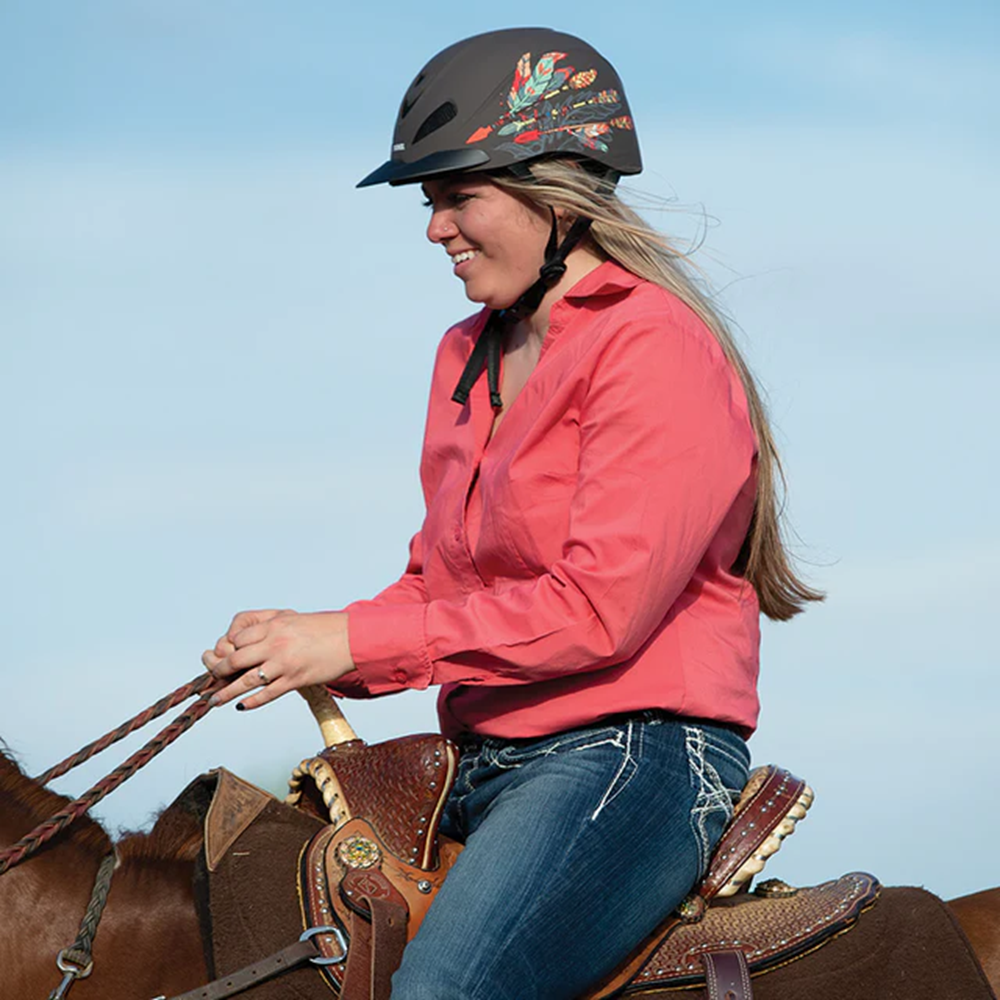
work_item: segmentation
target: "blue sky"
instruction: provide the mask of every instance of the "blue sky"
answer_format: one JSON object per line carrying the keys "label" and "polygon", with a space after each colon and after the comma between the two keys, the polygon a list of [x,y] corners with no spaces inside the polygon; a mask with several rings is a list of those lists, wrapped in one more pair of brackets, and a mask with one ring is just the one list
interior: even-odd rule
{"label": "blue sky", "polygon": [[[0,574],[6,644],[0,734],[36,772],[198,672],[198,656],[242,606],[334,607],[375,591],[398,574],[421,513],[416,468],[431,358],[442,330],[469,309],[441,253],[422,239],[425,213],[414,190],[354,190],[355,181],[384,159],[400,93],[428,56],[461,36],[510,24],[463,4],[351,6],[318,3],[9,0],[0,6],[0,322],[4,360]],[[786,462],[796,549],[829,602],[788,625],[765,628],[761,729],[750,744],[757,761],[777,760],[810,779],[819,795],[811,817],[774,864],[775,874],[810,883],[856,868],[953,896],[1000,880],[989,834],[998,824],[996,619],[998,302],[996,263],[1000,11],[989,3],[771,5],[580,2],[552,25],[589,38],[609,56],[627,83],[648,170],[628,187],[673,202],[650,217],[682,239],[705,242],[697,258],[738,323],[747,352],[767,391]],[[139,825],[194,775],[218,763],[274,788],[317,741],[304,708],[289,699],[257,714],[214,713],[97,810],[112,825]],[[348,709],[369,741],[434,726],[432,696],[411,695]],[[57,787],[77,791],[116,761],[103,762]]]}

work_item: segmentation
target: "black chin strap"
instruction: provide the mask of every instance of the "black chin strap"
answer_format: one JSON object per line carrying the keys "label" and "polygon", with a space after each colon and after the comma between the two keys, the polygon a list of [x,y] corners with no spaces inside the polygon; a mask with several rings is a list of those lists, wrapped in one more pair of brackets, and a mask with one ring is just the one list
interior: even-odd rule
{"label": "black chin strap", "polygon": [[576,218],[562,243],[557,246],[558,232],[557,220],[553,211],[551,228],[546,250],[545,261],[540,269],[539,278],[508,309],[492,311],[482,332],[475,345],[452,396],[454,402],[465,406],[472,388],[486,366],[491,405],[494,410],[502,409],[503,403],[499,390],[500,357],[505,333],[514,323],[531,315],[536,311],[548,290],[556,284],[566,271],[565,259],[590,228],[592,220],[588,218]]}

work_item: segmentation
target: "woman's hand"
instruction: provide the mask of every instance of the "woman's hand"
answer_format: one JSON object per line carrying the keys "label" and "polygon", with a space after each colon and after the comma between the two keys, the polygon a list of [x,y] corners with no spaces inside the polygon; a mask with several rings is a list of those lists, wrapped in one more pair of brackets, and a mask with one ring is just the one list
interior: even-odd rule
{"label": "woman's hand", "polygon": [[348,642],[348,615],[342,612],[299,613],[294,611],[270,609],[242,612],[235,617],[226,634],[220,638],[213,650],[207,650],[202,657],[203,665],[218,678],[232,678],[232,683],[212,696],[213,705],[223,704],[256,688],[255,693],[237,704],[239,710],[259,707],[290,691],[315,684],[331,683],[355,669]]}

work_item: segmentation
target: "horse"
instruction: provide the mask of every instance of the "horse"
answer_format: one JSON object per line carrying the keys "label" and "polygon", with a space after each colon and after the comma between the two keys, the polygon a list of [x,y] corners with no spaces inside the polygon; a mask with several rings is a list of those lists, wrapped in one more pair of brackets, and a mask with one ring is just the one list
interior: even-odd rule
{"label": "horse", "polygon": [[[115,844],[97,822],[85,816],[20,865],[0,876],[0,970],[0,1000],[44,996],[60,982],[55,956],[75,939],[101,860],[113,849],[119,857],[106,909],[95,940],[93,975],[76,983],[72,1000],[147,1000],[154,997],[171,997],[205,984],[211,976],[194,896],[194,869],[203,844],[203,829],[199,818],[176,803],[161,813],[149,833],[127,834]],[[68,801],[24,775],[12,759],[0,751],[0,846],[9,845],[38,823],[64,808]],[[967,937],[995,993],[1000,989],[1000,891],[1000,886],[951,901],[948,906]],[[656,990],[641,993],[644,1000],[675,998],[678,993]]]}

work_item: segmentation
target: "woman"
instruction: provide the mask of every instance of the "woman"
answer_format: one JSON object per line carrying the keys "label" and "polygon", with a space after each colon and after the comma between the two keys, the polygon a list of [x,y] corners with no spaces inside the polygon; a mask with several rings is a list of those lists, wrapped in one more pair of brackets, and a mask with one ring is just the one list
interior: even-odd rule
{"label": "woman", "polygon": [[393,979],[393,998],[572,998],[599,979],[676,906],[704,870],[748,773],[747,738],[757,722],[758,613],[786,620],[819,595],[796,578],[779,539],[775,493],[779,464],[756,388],[725,327],[668,243],[618,200],[615,182],[642,169],[631,116],[616,71],[578,38],[543,29],[514,29],[470,38],[440,53],[418,75],[402,102],[390,159],[360,183],[421,184],[431,213],[427,236],[448,254],[469,298],[485,308],[445,333],[434,370],[421,470],[427,510],[404,576],[373,600],[319,615],[272,611],[242,612],[204,662],[232,682],[217,698],[251,709],[303,685],[324,681],[339,695],[374,696],[438,683],[441,728],[463,751],[441,830],[467,844]]}

